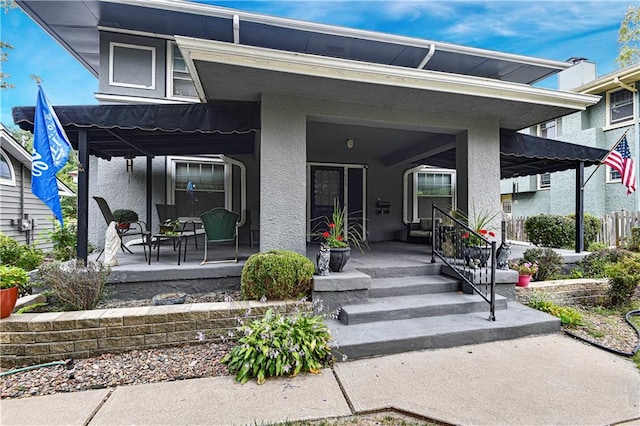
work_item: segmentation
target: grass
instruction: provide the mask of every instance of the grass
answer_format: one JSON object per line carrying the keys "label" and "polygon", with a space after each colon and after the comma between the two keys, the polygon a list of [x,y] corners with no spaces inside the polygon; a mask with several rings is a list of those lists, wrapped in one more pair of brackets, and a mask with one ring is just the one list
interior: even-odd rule
{"label": "grass", "polygon": [[443,423],[432,422],[423,420],[419,420],[406,416],[395,413],[380,413],[378,414],[360,415],[334,419],[327,419],[304,421],[289,421],[282,423],[271,423],[263,424],[260,426],[439,426]]}

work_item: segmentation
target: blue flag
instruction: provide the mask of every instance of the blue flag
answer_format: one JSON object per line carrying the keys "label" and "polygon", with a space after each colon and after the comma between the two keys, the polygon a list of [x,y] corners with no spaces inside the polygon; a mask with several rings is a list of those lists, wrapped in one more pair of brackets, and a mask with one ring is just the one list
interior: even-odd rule
{"label": "blue flag", "polygon": [[71,149],[71,145],[52,107],[46,98],[41,87],[39,85],[38,95],[34,117],[34,148],[32,156],[32,193],[42,200],[53,212],[64,227],[56,177],[57,172],[66,164]]}

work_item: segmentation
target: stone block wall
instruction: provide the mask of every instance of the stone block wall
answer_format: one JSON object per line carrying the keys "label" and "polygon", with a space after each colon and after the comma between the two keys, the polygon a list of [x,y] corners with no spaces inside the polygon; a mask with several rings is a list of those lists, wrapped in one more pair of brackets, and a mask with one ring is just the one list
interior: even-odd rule
{"label": "stone block wall", "polygon": [[544,293],[547,299],[559,304],[573,304],[592,305],[600,303],[606,296],[609,286],[607,279],[572,279],[570,280],[558,280],[539,282],[533,282],[527,287],[516,287],[516,300],[521,303],[526,304],[534,293]]}
{"label": "stone block wall", "polygon": [[244,317],[251,319],[260,317],[270,308],[275,311],[291,313],[300,310],[311,311],[311,304],[298,301],[258,302],[253,300],[228,303],[208,303],[66,312],[23,314],[14,314],[0,321],[0,365],[4,369],[25,365],[30,365],[72,358],[86,358],[110,352],[124,352],[136,349],[145,349],[194,343],[198,332],[204,333],[208,341],[234,340],[230,333],[237,335],[238,318]]}

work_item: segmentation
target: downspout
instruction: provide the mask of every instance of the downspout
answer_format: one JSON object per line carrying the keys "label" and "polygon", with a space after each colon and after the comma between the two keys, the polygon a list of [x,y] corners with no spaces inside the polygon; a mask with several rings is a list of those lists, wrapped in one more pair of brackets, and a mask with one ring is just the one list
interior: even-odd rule
{"label": "downspout", "polygon": [[424,67],[433,56],[435,52],[435,44],[431,43],[427,54],[418,66],[417,68],[419,69],[423,69]]}

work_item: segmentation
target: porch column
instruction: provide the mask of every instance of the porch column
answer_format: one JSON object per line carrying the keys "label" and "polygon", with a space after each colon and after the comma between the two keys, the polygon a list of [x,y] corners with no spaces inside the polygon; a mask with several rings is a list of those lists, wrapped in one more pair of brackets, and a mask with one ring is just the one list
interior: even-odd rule
{"label": "porch column", "polygon": [[306,114],[295,104],[295,99],[282,96],[264,95],[262,99],[261,108],[260,178],[260,251],[276,249],[288,249],[302,254],[306,254]]}
{"label": "porch column", "polygon": [[458,202],[457,208],[469,216],[472,221],[475,214],[497,214],[491,225],[498,236],[501,222],[500,185],[500,134],[498,122],[493,123],[489,122],[470,127],[467,131],[457,133],[456,138],[457,198]]}

